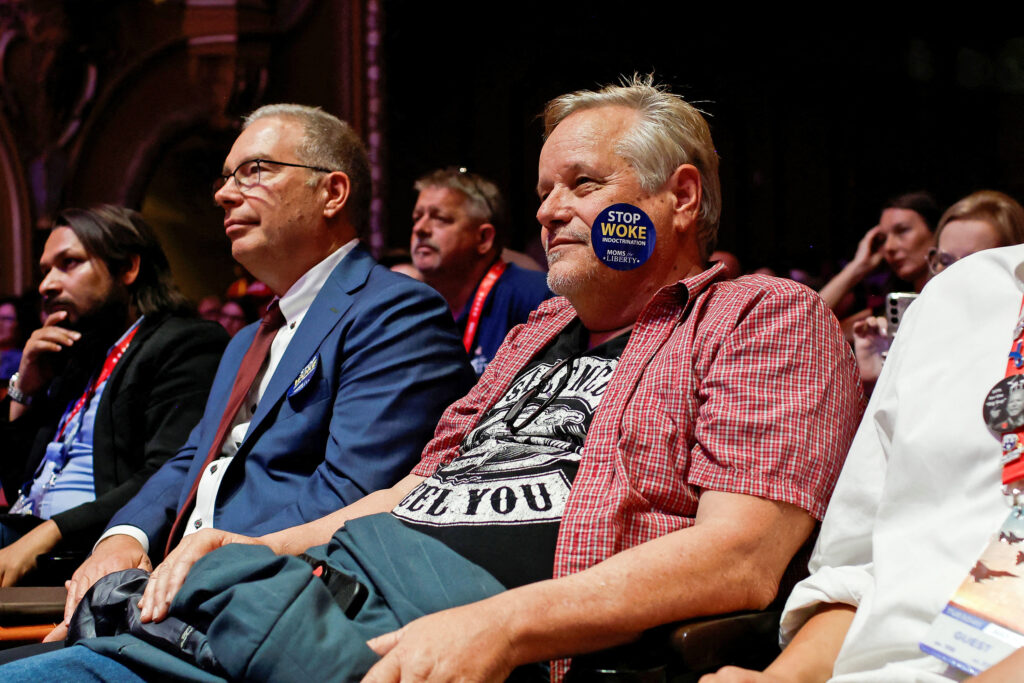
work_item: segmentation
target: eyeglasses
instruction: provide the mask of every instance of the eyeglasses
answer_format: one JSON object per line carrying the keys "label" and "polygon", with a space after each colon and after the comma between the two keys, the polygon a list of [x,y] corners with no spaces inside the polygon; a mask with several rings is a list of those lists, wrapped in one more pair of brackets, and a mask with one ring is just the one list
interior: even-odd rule
{"label": "eyeglasses", "polygon": [[937,274],[957,261],[961,258],[945,252],[941,251],[936,247],[932,247],[928,252],[927,259],[930,269],[933,274]]}
{"label": "eyeglasses", "polygon": [[[551,367],[530,390],[525,393],[507,413],[503,420],[510,433],[514,435],[534,421],[560,394],[568,384],[573,369],[573,365],[576,355],[561,360]],[[531,414],[518,425],[514,424],[528,403],[539,395],[543,389],[562,368],[566,368],[566,371],[548,398]]]}
{"label": "eyeglasses", "polygon": [[242,163],[229,174],[219,176],[213,183],[213,189],[214,193],[218,192],[227,182],[229,178],[234,178],[237,187],[241,189],[249,189],[260,184],[263,164],[268,164],[289,167],[303,168],[326,173],[332,173],[332,169],[302,164],[276,161],[268,159],[253,159]]}
{"label": "eyeglasses", "polygon": [[456,167],[455,169],[458,173],[460,178],[462,178],[470,184],[475,192],[475,195],[485,203],[488,209],[490,217],[489,220],[493,221],[498,219],[496,209],[478,182],[478,176],[470,171],[465,167]]}

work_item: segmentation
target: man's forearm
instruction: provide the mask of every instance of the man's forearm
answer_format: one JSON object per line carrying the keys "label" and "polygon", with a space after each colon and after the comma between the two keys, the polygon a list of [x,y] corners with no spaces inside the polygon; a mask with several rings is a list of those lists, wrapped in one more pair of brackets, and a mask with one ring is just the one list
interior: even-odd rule
{"label": "man's forearm", "polygon": [[308,523],[265,535],[259,539],[278,554],[299,554],[311,547],[327,543],[331,537],[346,521],[359,517],[390,511],[411,491],[424,479],[410,474],[392,487],[371,493],[359,500],[326,516]]}
{"label": "man's forearm", "polygon": [[636,639],[642,632],[657,625],[704,615],[763,608],[773,600],[784,569],[811,529],[812,521],[804,512],[787,506],[777,520],[763,535],[731,534],[729,528],[712,521],[658,538],[614,556],[581,573],[512,590],[479,604],[505,619],[517,664],[601,649]]}

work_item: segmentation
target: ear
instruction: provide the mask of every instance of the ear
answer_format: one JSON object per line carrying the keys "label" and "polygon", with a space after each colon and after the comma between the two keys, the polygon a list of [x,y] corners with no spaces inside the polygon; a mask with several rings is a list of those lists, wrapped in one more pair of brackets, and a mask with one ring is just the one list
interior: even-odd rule
{"label": "ear", "polygon": [[668,187],[672,193],[674,200],[673,208],[676,219],[675,223],[677,231],[685,231],[696,222],[700,209],[702,190],[699,170],[691,164],[681,164],[671,175],[668,183]]}
{"label": "ear", "polygon": [[496,235],[496,231],[493,225],[489,223],[482,223],[478,228],[478,242],[477,249],[478,253],[482,255],[488,253],[493,247]]}
{"label": "ear", "polygon": [[326,218],[333,218],[338,215],[347,202],[351,192],[351,183],[349,177],[344,172],[338,171],[327,174],[325,186],[326,198],[326,202],[324,206],[323,213]]}
{"label": "ear", "polygon": [[121,284],[127,287],[133,284],[139,275],[141,259],[139,254],[133,254],[131,257],[131,262],[121,272],[118,277]]}

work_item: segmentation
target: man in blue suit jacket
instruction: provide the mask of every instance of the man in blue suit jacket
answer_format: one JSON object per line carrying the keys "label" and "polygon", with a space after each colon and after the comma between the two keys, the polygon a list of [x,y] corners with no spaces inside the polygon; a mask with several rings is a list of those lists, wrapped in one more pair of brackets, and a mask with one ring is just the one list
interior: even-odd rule
{"label": "man in blue suit jacket", "polygon": [[256,324],[235,336],[221,361],[203,417],[183,449],[154,475],[136,496],[115,515],[105,535],[69,584],[68,617],[87,588],[107,573],[131,567],[149,568],[185,534],[207,527],[259,535],[315,520],[376,490],[391,486],[416,462],[444,408],[467,391],[474,380],[444,300],[429,287],[377,265],[357,240],[369,213],[370,185],[367,156],[357,136],[346,124],[320,110],[296,105],[269,105],[251,114],[227,158],[215,198],[225,211],[225,227],[234,258],[277,293],[284,324],[273,339],[268,355],[219,447],[213,444],[244,355],[256,335]]}

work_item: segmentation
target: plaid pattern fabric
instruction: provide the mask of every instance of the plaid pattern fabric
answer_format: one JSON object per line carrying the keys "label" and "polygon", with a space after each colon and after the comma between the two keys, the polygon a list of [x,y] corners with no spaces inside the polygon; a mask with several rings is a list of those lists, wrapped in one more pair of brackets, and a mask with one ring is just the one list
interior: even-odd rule
{"label": "plaid pattern fabric", "polygon": [[[855,360],[830,310],[812,291],[792,281],[758,275],[720,281],[721,265],[658,291],[642,312],[592,422],[559,531],[553,576],[557,578],[583,570],[619,552],[693,524],[702,489],[745,494],[795,504],[821,520],[864,406]],[[460,443],[482,416],[507,390],[518,372],[576,316],[569,302],[561,297],[543,303],[526,324],[514,328],[474,390],[447,410],[414,473],[426,477],[458,455]],[[567,668],[563,659],[551,670],[556,681]]]}

